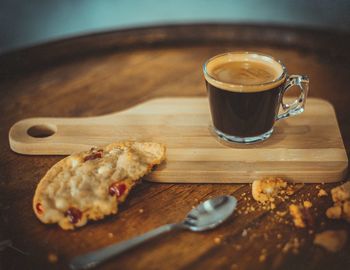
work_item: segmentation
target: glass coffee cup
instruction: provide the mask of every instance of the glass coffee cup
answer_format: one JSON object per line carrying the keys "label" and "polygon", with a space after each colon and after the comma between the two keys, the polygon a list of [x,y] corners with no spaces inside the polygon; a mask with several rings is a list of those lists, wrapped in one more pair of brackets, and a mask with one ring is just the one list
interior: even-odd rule
{"label": "glass coffee cup", "polygon": [[[308,92],[309,80],[307,76],[303,75],[292,75],[288,76],[286,68],[281,62],[268,55],[254,52],[228,52],[213,57],[206,61],[203,66],[203,70],[206,83],[214,132],[221,138],[228,142],[243,143],[253,143],[263,141],[271,136],[275,122],[284,118],[297,115],[303,112]],[[293,102],[286,105],[283,101],[283,95],[293,86],[298,86],[300,89],[300,96]],[[283,111],[280,115],[279,113],[280,105]]]}

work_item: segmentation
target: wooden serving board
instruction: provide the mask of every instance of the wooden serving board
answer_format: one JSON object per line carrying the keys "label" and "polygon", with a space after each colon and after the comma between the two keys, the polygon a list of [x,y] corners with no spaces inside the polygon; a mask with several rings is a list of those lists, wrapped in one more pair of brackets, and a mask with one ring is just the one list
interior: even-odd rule
{"label": "wooden serving board", "polygon": [[213,135],[211,129],[208,102],[204,96],[197,98],[159,98],[148,101],[126,110],[108,115],[84,118],[32,118],[19,121],[11,128],[9,137],[12,150],[20,154],[45,155],[66,155],[77,151],[88,150],[91,146],[107,144],[114,141],[127,140],[151,141],[164,143],[167,147],[167,161],[154,172],[148,176],[147,180],[158,182],[205,183],[226,183],[230,182],[239,183],[249,182],[261,176],[280,176],[296,182],[333,182],[342,180],[347,171],[348,161],[332,104],[324,100],[309,98],[304,114],[284,120],[279,121],[276,125],[273,135],[265,142],[251,145],[231,144],[224,142]]}

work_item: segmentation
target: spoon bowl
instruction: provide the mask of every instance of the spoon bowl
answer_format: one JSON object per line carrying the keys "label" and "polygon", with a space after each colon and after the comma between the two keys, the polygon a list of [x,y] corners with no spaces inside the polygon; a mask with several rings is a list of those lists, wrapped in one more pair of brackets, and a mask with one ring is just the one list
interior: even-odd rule
{"label": "spoon bowl", "polygon": [[221,196],[210,199],[200,204],[195,208],[190,211],[185,219],[182,224],[188,229],[192,231],[203,231],[214,228],[226,220],[232,214],[235,209],[237,205],[237,199],[232,196],[228,196],[224,195],[226,196]]}

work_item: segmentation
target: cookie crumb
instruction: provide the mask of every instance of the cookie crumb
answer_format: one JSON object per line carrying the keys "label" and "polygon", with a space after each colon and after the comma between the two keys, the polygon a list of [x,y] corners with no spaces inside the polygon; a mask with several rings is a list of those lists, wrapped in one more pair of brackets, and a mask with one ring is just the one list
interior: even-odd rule
{"label": "cookie crumb", "polygon": [[222,240],[221,239],[220,237],[215,237],[214,240],[215,245],[216,244],[220,244]]}
{"label": "cookie crumb", "polygon": [[295,226],[299,228],[305,228],[306,226],[304,222],[302,213],[297,205],[293,204],[292,203],[289,207],[290,215],[292,216],[293,220]]}
{"label": "cookie crumb", "polygon": [[324,189],[320,189],[317,195],[319,197],[328,196],[328,194]]}
{"label": "cookie crumb", "polygon": [[347,240],[347,232],[344,230],[337,230],[339,231],[332,230],[328,230],[318,234],[317,233],[314,239],[314,244],[322,247],[331,252],[337,252],[341,250],[345,244]]}
{"label": "cookie crumb", "polygon": [[287,211],[277,211],[276,214],[281,217],[284,217],[287,213]]}
{"label": "cookie crumb", "polygon": [[233,264],[232,263],[231,268],[233,270],[239,269],[239,268],[237,264]]}
{"label": "cookie crumb", "polygon": [[264,262],[266,259],[266,254],[261,254],[259,257],[259,262]]}
{"label": "cookie crumb", "polygon": [[259,262],[264,262],[266,260],[267,254],[267,249],[263,248],[261,251],[261,253],[259,257]]}
{"label": "cookie crumb", "polygon": [[47,258],[49,262],[53,264],[56,263],[57,263],[58,259],[58,258],[57,254],[51,252],[49,253]]}
{"label": "cookie crumb", "polygon": [[347,201],[343,203],[343,217],[346,221],[350,223],[350,201]]}
{"label": "cookie crumb", "polygon": [[242,246],[240,245],[234,245],[234,249],[235,247],[236,251],[240,251],[242,248]]}
{"label": "cookie crumb", "polygon": [[292,253],[297,254],[299,253],[299,249],[301,244],[301,241],[297,238],[295,237],[286,243],[282,249],[282,252],[285,253],[289,252],[291,249]]}
{"label": "cookie crumb", "polygon": [[269,238],[267,233],[264,233],[263,236],[265,240],[268,240]]}
{"label": "cookie crumb", "polygon": [[307,208],[311,208],[312,207],[312,203],[309,201],[304,201],[303,204],[304,207]]}
{"label": "cookie crumb", "polygon": [[342,211],[341,206],[337,205],[331,207],[326,210],[326,216],[331,219],[340,219],[342,214]]}
{"label": "cookie crumb", "polygon": [[[314,217],[311,213],[310,210],[310,208],[305,207],[301,205],[291,204],[289,207],[289,212],[292,217],[295,227],[302,228],[309,227],[313,227],[315,222]],[[306,206],[310,206],[311,202],[310,204],[306,203]]]}

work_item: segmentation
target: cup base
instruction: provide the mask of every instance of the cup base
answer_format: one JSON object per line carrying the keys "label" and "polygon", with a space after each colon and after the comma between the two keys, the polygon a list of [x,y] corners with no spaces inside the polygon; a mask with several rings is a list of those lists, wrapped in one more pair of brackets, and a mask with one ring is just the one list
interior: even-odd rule
{"label": "cup base", "polygon": [[214,127],[213,128],[213,129],[217,136],[222,139],[228,142],[233,143],[231,142],[237,143],[248,144],[260,142],[265,140],[269,138],[273,132],[273,128],[272,128],[268,131],[262,134],[257,136],[247,137],[240,137],[236,136],[228,135],[218,130]]}

